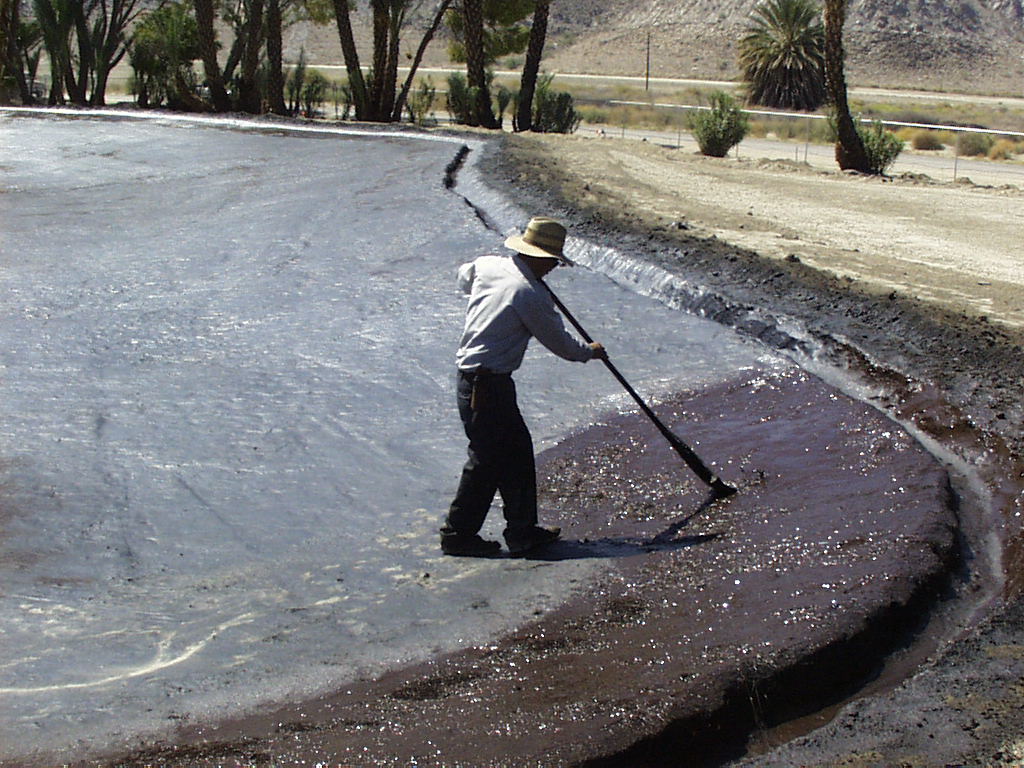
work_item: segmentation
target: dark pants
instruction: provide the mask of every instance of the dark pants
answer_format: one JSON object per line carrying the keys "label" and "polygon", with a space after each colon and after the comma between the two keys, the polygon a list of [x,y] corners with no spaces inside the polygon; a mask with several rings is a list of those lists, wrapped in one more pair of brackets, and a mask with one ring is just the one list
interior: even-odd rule
{"label": "dark pants", "polygon": [[441,531],[442,537],[472,536],[480,531],[496,492],[501,494],[506,527],[504,534],[506,540],[534,527],[537,523],[536,478],[532,439],[517,405],[515,385],[510,375],[460,373],[458,379],[457,397],[459,413],[469,440],[468,457],[455,498],[450,507],[445,524]]}

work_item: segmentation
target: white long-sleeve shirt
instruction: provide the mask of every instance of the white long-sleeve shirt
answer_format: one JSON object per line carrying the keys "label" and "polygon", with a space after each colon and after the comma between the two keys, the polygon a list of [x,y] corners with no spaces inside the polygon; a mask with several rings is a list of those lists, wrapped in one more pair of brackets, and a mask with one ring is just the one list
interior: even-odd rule
{"label": "white long-sleeve shirt", "polygon": [[508,256],[486,255],[462,266],[458,273],[459,286],[469,297],[463,336],[456,357],[458,369],[470,372],[482,367],[493,373],[510,373],[520,366],[531,337],[535,337],[548,349],[565,360],[585,362],[595,355],[590,347],[567,332],[548,292],[518,255],[514,254]]}

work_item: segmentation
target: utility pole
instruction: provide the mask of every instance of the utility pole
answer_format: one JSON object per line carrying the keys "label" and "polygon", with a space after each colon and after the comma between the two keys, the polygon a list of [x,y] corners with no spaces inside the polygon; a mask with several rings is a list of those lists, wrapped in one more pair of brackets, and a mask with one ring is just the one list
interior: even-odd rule
{"label": "utility pole", "polygon": [[651,36],[652,34],[648,31],[646,42],[646,55],[645,78],[645,91],[649,91],[650,67]]}

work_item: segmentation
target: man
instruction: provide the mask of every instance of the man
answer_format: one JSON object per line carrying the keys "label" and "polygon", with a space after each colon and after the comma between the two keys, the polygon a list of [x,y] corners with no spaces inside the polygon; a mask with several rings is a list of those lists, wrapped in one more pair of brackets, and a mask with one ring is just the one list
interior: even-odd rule
{"label": "man", "polygon": [[561,529],[538,526],[534,456],[531,436],[517,406],[515,385],[510,375],[520,366],[530,339],[535,336],[549,350],[566,360],[583,362],[607,357],[600,343],[583,344],[567,332],[547,290],[540,280],[561,263],[568,263],[563,254],[566,229],[551,218],[534,217],[523,234],[509,237],[504,244],[516,253],[503,256],[488,254],[462,266],[458,274],[459,285],[469,298],[463,336],[456,357],[458,372],[457,396],[459,413],[469,440],[468,457],[454,501],[441,530],[441,550],[448,555],[495,557],[501,549],[499,542],[485,540],[478,536],[496,492],[500,491],[506,525],[503,536],[511,555],[519,556],[557,539]]}

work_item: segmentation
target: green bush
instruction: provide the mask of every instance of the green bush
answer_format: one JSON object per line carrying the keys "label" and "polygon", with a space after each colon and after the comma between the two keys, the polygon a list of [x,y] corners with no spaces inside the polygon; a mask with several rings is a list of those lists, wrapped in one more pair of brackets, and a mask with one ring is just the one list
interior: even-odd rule
{"label": "green bush", "polygon": [[709,95],[710,110],[701,110],[693,114],[690,119],[690,127],[697,141],[702,154],[715,157],[723,157],[746,136],[749,129],[749,120],[731,96],[723,91],[716,91]]}
{"label": "green bush", "polygon": [[1007,138],[1000,138],[994,142],[986,156],[992,160],[1007,160],[1012,158],[1014,154],[1020,152],[1020,148],[1017,143]]}
{"label": "green bush", "polygon": [[515,94],[509,89],[503,85],[499,85],[495,91],[494,96],[494,100],[496,107],[496,115],[498,120],[499,126],[503,123],[505,112],[508,108],[515,98]]}
{"label": "green bush", "polygon": [[917,129],[912,134],[910,139],[911,145],[915,150],[935,151],[944,149],[944,145],[939,136],[935,131],[926,129]]}
{"label": "green bush", "polygon": [[576,131],[582,119],[582,115],[575,109],[573,97],[569,92],[554,92],[551,88],[554,75],[545,75],[539,79],[534,99],[534,113],[532,130],[538,132],[570,134]]}
{"label": "green bush", "polygon": [[314,117],[319,112],[325,100],[330,83],[324,75],[315,70],[307,70],[301,93],[301,100],[304,114],[309,117]]}
{"label": "green bush", "polygon": [[305,51],[303,46],[300,50],[299,58],[297,62],[290,72],[287,79],[286,88],[288,99],[287,109],[290,115],[297,115],[301,109],[301,99],[304,87],[307,70]]}
{"label": "green bush", "polygon": [[971,156],[982,157],[987,155],[992,148],[995,142],[991,135],[980,133],[960,132],[958,146],[960,156]]}
{"label": "green bush", "polygon": [[430,77],[425,80],[420,80],[418,88],[409,94],[406,106],[412,122],[418,125],[423,125],[428,121],[436,96],[436,90]]}
{"label": "green bush", "polygon": [[131,92],[136,94],[140,107],[158,106],[165,102],[172,108],[184,108],[184,95],[178,90],[182,87],[192,89],[196,87],[196,78],[192,68],[192,61],[200,56],[198,27],[186,3],[174,2],[158,8],[146,16],[135,29],[128,50],[129,61],[132,68]]}
{"label": "green bush", "polygon": [[468,124],[472,122],[473,109],[476,98],[477,89],[469,86],[466,77],[460,73],[451,73],[447,79],[448,91],[446,98],[446,108],[453,122],[460,124]]}
{"label": "green bush", "polygon": [[881,122],[876,121],[865,127],[863,124],[858,124],[857,129],[864,146],[872,173],[883,174],[895,161],[904,148],[904,142],[893,133],[885,129]]}

